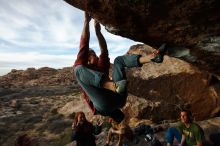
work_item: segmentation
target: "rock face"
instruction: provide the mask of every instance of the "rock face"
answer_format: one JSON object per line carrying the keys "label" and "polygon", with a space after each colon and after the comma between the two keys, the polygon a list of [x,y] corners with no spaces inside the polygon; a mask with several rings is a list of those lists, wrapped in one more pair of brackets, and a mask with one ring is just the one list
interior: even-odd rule
{"label": "rock face", "polygon": [[180,57],[195,64],[204,69],[212,72],[219,76],[220,76],[220,69],[219,71],[220,62],[220,4],[219,0],[187,0],[183,1],[177,0],[169,0],[165,1],[153,0],[84,0],[64,0],[68,3],[80,9],[88,12],[96,19],[105,26],[106,29],[111,33],[132,39],[133,40],[145,43],[151,45],[158,45],[164,42],[168,43],[171,46],[179,46],[177,47],[170,47],[169,55],[173,55],[176,57]]}
{"label": "rock face", "polygon": [[[191,109],[196,120],[201,120],[209,118],[220,114],[220,81],[215,77],[210,74],[201,71],[197,68],[184,61],[171,57],[165,56],[163,64],[158,64],[150,62],[146,64],[140,68],[135,68],[127,71],[127,78],[129,82],[128,90],[130,94],[128,98],[128,101],[124,109],[128,116],[128,119],[132,117],[137,117],[141,119],[150,119],[154,121],[158,121],[176,119],[179,117],[179,112],[180,108],[186,107]],[[133,49],[129,50],[128,54],[139,54],[146,55],[152,51],[150,47],[145,45],[137,45],[137,48],[133,47]]]}
{"label": "rock face", "polygon": [[59,113],[63,115],[68,116],[73,113],[77,111],[82,111],[86,114],[87,118],[91,118],[93,115],[90,110],[85,101],[83,97],[80,96],[80,98],[76,98],[72,99],[72,101],[65,104],[65,106],[64,106],[58,110],[58,114]]}
{"label": "rock face", "polygon": [[[27,141],[31,143],[32,141],[40,146],[46,146],[64,145],[70,142],[71,128],[72,120],[75,113],[79,111],[85,112],[88,119],[95,121],[98,117],[92,119],[92,115],[88,108],[85,101],[81,96],[80,91],[71,73],[72,68],[66,68],[59,70],[48,68],[42,68],[38,70],[32,68],[24,71],[11,70],[12,72],[0,78],[0,145],[9,146],[14,145],[14,140],[20,137],[21,141]],[[188,63],[180,59],[165,56],[163,64],[149,63],[140,68],[134,68],[130,70],[126,70],[129,83],[128,89],[129,93],[127,103],[123,109],[125,113],[127,121],[132,125],[136,125],[140,123],[152,124],[152,122],[165,122],[179,118],[179,108],[187,106],[192,109],[193,114],[196,120],[209,119],[209,120],[201,122],[201,126],[204,128],[207,140],[211,146],[219,144],[219,117],[210,120],[209,117],[220,116],[220,82],[214,75],[202,71]],[[140,54],[145,55],[153,52],[152,48],[146,45],[138,45],[132,47],[127,54]],[[104,145],[107,134],[106,128],[97,138],[97,145]],[[165,131],[155,135],[164,143]],[[140,141],[137,146],[151,145],[145,142],[143,137],[140,137]],[[29,135],[22,137],[23,134]]]}

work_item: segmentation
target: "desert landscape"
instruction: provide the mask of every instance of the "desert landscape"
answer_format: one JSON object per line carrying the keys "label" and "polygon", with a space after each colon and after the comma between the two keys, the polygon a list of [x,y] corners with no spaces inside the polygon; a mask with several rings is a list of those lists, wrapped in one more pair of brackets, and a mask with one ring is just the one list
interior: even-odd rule
{"label": "desert landscape", "polygon": [[[11,146],[15,144],[16,140],[19,136],[24,136],[24,140],[32,141],[32,145],[37,144],[44,146],[49,146],[74,145],[71,141],[71,126],[75,112],[81,111],[85,112],[89,121],[95,122],[98,116],[93,116],[81,94],[80,89],[73,75],[72,66],[57,70],[49,67],[44,67],[39,69],[30,68],[26,70],[13,70],[6,75],[0,77],[0,98],[1,102],[0,115],[0,144],[3,146]],[[220,83],[218,79],[213,77],[209,74],[200,70],[196,67],[184,61],[171,57],[165,56],[164,64],[149,63],[140,68],[131,69],[126,71],[129,82],[129,94],[127,103],[123,109],[126,114],[126,121],[132,128],[141,123],[149,124],[153,127],[161,126],[165,129],[154,135],[165,145],[164,137],[166,128],[176,124],[179,118],[179,108],[184,107],[189,107],[192,111],[196,121],[204,128],[208,145],[218,146],[219,142],[220,123],[219,110],[219,95]],[[128,53],[138,53],[144,55],[152,51],[152,48],[146,45],[140,45],[138,50],[129,50]],[[97,136],[97,145],[104,145],[108,130],[108,126],[105,126],[102,133]],[[135,145],[139,146],[146,145],[150,145],[140,135],[138,143],[130,143],[130,145]],[[103,121],[107,123],[107,118],[102,117]]]}

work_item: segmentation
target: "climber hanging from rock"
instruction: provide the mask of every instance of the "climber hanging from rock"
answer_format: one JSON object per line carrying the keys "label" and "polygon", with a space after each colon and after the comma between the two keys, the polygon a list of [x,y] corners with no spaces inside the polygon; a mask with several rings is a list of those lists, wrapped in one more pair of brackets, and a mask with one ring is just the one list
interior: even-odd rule
{"label": "climber hanging from rock", "polygon": [[125,75],[125,68],[140,67],[144,64],[152,61],[158,63],[162,63],[164,55],[166,48],[164,43],[158,50],[151,54],[146,56],[136,55],[129,55],[119,56],[115,58],[114,63],[112,77],[112,81],[109,76],[110,61],[106,42],[101,32],[101,28],[99,23],[95,19],[94,23],[96,36],[97,36],[101,52],[99,58],[96,54],[95,51],[89,48],[89,44],[90,34],[89,25],[91,18],[88,13],[85,12],[85,17],[83,29],[80,42],[80,48],[74,66],[74,73],[77,80],[83,91],[85,99],[89,105],[94,114],[99,114],[105,116],[109,116],[113,118],[117,122],[121,122],[124,118],[124,114],[120,109],[125,105],[127,97],[127,81]]}

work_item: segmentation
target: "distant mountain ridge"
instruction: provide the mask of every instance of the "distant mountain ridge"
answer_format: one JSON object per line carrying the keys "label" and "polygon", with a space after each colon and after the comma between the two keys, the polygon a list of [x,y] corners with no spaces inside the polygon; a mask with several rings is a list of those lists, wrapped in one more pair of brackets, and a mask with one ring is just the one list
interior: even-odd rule
{"label": "distant mountain ridge", "polygon": [[18,70],[14,69],[9,73],[3,76],[0,76],[0,87],[4,88],[21,87],[43,86],[54,85],[70,85],[74,83],[75,79],[73,73],[73,68],[71,67],[66,67],[62,69],[55,69],[48,67],[44,67],[37,69],[33,68],[29,68],[25,70]]}

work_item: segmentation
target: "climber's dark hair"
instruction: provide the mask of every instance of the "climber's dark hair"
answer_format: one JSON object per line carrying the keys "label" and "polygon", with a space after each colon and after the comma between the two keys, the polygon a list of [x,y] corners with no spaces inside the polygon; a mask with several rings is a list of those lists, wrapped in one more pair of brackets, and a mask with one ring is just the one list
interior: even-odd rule
{"label": "climber's dark hair", "polygon": [[89,54],[92,53],[96,55],[95,51],[93,49],[89,48]]}

